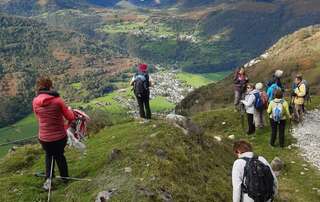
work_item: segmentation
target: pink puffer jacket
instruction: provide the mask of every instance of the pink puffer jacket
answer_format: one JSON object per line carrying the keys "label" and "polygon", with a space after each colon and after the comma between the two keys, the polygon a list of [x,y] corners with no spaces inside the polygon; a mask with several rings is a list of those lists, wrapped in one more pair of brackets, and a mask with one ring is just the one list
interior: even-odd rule
{"label": "pink puffer jacket", "polygon": [[60,97],[47,94],[40,94],[34,98],[33,103],[33,110],[38,120],[39,128],[39,140],[46,142],[51,142],[60,140],[66,137],[65,122],[64,118],[69,121],[73,121],[75,118],[73,111],[68,108]]}

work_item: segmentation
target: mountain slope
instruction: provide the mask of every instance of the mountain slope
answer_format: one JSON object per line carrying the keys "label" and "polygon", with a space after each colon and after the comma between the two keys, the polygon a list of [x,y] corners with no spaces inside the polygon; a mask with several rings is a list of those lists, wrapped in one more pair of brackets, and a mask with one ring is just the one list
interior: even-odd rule
{"label": "mountain slope", "polygon": [[[320,82],[319,84],[320,75],[319,77],[320,66],[319,62],[320,58],[320,26],[309,26],[311,27],[304,28],[290,35],[284,37],[268,50],[266,52],[262,57],[256,59],[251,62],[253,65],[247,68],[247,71],[252,82],[265,82],[272,77],[273,72],[277,69],[283,69],[284,71],[283,83],[286,84],[286,88],[290,88],[294,77],[298,73],[302,73],[309,82],[311,87],[311,92],[314,94],[319,94]],[[198,111],[202,111],[231,103],[233,98],[233,93],[232,74],[221,82],[200,88],[192,93],[176,107],[178,112],[184,114],[194,113]]]}
{"label": "mountain slope", "polygon": [[[45,75],[49,76],[56,82],[55,87],[58,90],[63,90],[67,96],[75,100],[87,97],[93,97],[104,94],[110,87],[107,81],[113,76],[130,68],[134,60],[127,57],[122,57],[115,48],[107,45],[103,45],[89,40],[83,35],[73,31],[53,28],[33,20],[25,18],[0,15],[1,32],[0,37],[0,100],[1,106],[0,120],[1,126],[11,123],[31,111],[30,101],[34,94],[35,79],[40,75]],[[90,93],[82,94],[71,89],[71,83],[84,82],[84,89],[90,90]]]}
{"label": "mountain slope", "polygon": [[[235,158],[232,153],[232,141],[228,139],[228,135],[235,135],[236,139],[242,138],[250,140],[254,144],[255,152],[264,156],[270,161],[276,156],[284,160],[286,165],[279,178],[280,187],[279,194],[275,201],[318,202],[320,196],[315,188],[320,187],[320,172],[303,160],[299,155],[299,150],[294,147],[290,149],[270,148],[268,144],[269,130],[263,130],[253,139],[245,135],[241,128],[240,119],[231,107],[198,114],[192,119],[204,129],[203,143],[199,144],[199,137],[192,135],[186,136],[178,129],[161,120],[155,120],[146,124],[140,124],[136,122],[129,122],[103,129],[97,134],[93,135],[86,141],[87,147],[86,155],[82,156],[74,150],[67,149],[66,155],[69,163],[70,175],[76,177],[94,179],[90,182],[80,181],[71,181],[67,184],[54,180],[55,188],[52,193],[52,201],[93,201],[100,191],[116,190],[109,201],[174,201],[181,202],[190,201],[205,202],[209,201],[226,202],[232,200],[231,177],[232,162]],[[34,177],[34,173],[44,171],[44,155],[39,145],[29,145],[12,152],[0,161],[0,200],[6,202],[20,200],[25,201],[46,200],[47,194],[41,190],[42,179]],[[285,141],[288,145],[295,142],[288,134]],[[110,156],[113,149],[121,150],[120,155],[113,154],[110,160]],[[217,137],[221,137],[221,141],[217,141]],[[305,174],[301,175],[302,170]]]}

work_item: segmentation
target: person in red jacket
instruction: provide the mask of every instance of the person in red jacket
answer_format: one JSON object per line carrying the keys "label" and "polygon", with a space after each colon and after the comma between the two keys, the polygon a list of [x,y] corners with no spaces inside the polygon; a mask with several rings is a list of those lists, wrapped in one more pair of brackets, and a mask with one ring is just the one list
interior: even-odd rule
{"label": "person in red jacket", "polygon": [[[51,174],[51,164],[52,160],[56,162],[58,166],[61,177],[68,177],[68,168],[66,159],[64,155],[64,149],[66,145],[67,141],[67,135],[65,127],[65,120],[72,122],[76,118],[70,107],[67,107],[63,100],[60,97],[58,93],[52,90],[52,81],[48,78],[40,78],[37,82],[37,95],[33,101],[33,110],[35,114],[38,121],[39,129],[39,133],[38,135],[39,141],[45,151],[46,155],[45,161],[46,169],[46,181],[43,187],[44,189],[48,190],[51,185],[50,172]],[[54,172],[54,162],[53,164],[52,175]]]}

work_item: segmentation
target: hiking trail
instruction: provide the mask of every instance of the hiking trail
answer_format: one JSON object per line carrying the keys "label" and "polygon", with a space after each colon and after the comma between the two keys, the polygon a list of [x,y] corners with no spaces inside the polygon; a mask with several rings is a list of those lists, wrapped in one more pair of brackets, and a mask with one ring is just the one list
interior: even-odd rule
{"label": "hiking trail", "polygon": [[319,134],[320,128],[320,109],[315,109],[317,110],[309,111],[306,115],[305,113],[304,121],[296,126],[293,127],[292,135],[297,139],[297,141],[296,146],[300,148],[303,157],[308,161],[318,168],[320,171],[320,132]]}

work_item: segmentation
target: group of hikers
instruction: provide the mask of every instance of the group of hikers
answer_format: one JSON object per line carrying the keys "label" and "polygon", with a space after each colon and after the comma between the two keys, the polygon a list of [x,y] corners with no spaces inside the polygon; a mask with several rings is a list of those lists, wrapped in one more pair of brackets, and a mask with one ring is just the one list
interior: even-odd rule
{"label": "group of hikers", "polygon": [[[279,130],[279,137],[280,147],[284,147],[284,137],[286,122],[293,116],[295,120],[301,121],[305,110],[304,105],[308,93],[307,84],[300,74],[296,76],[292,91],[290,104],[284,99],[284,88],[281,82],[282,72],[280,69],[275,72],[271,81],[267,85],[266,91],[262,83],[253,84],[249,83],[249,79],[243,67],[236,72],[234,79],[235,93],[234,105],[239,112],[244,106],[248,121],[248,135],[255,133],[256,128],[262,128],[266,126],[265,119],[265,111],[269,115],[272,131],[270,143],[273,147]],[[65,126],[65,119],[70,123],[76,119],[74,112],[71,108],[67,106],[57,92],[53,91],[53,82],[48,78],[40,78],[37,82],[37,94],[33,101],[33,110],[39,123],[39,133],[38,138],[40,143],[46,154],[45,163],[45,182],[43,186],[45,190],[51,190],[51,180],[54,176],[54,164],[57,163],[62,180],[67,184],[69,175],[67,162],[64,153],[68,138]],[[277,191],[277,180],[268,162],[263,157],[259,157],[253,154],[251,144],[245,141],[241,140],[234,143],[233,151],[238,158],[234,163],[232,171],[233,201],[238,202],[242,201],[247,202],[255,201],[264,202],[272,200]],[[140,117],[147,120],[151,119],[151,112],[149,102],[150,92],[149,87],[153,85],[153,81],[148,73],[148,65],[139,63],[137,71],[130,82],[133,87],[134,93],[138,102]],[[294,108],[291,114],[290,110],[290,106]]]}
{"label": "group of hikers", "polygon": [[[264,90],[264,84],[260,82],[254,85],[250,83],[244,67],[240,67],[235,73],[234,80],[234,100],[235,110],[241,113],[245,111],[247,115],[248,126],[247,135],[255,134],[256,128],[263,128],[266,126],[265,119],[266,114],[270,121],[271,130],[270,145],[274,148],[278,132],[279,134],[279,144],[282,149],[285,145],[285,130],[287,121],[292,119],[298,123],[302,121],[305,110],[305,103],[311,100],[308,83],[300,74],[297,74],[291,87],[290,100],[289,104],[284,97],[285,89],[281,81],[283,70],[276,70],[273,75],[271,80],[267,82]],[[232,171],[233,202],[271,202],[277,193],[278,185],[277,178],[267,160],[261,156],[256,156],[253,152],[252,145],[245,140],[235,141],[233,151],[238,158],[234,163]]]}
{"label": "group of hikers", "polygon": [[247,115],[248,127],[247,134],[251,135],[255,133],[257,128],[263,128],[266,126],[265,115],[267,113],[270,121],[271,131],[270,145],[275,147],[275,142],[278,132],[279,134],[279,141],[280,147],[284,147],[284,138],[287,121],[292,119],[299,123],[302,121],[303,115],[305,112],[305,103],[310,100],[310,94],[308,84],[306,80],[304,80],[301,74],[296,75],[292,88],[290,96],[290,103],[287,102],[284,96],[285,89],[281,81],[281,78],[283,74],[283,70],[276,70],[272,77],[272,79],[266,83],[266,89],[264,89],[264,84],[259,82],[254,85],[250,83],[244,67],[242,67],[235,72],[234,81],[234,103],[236,110],[241,113],[245,111]]}

